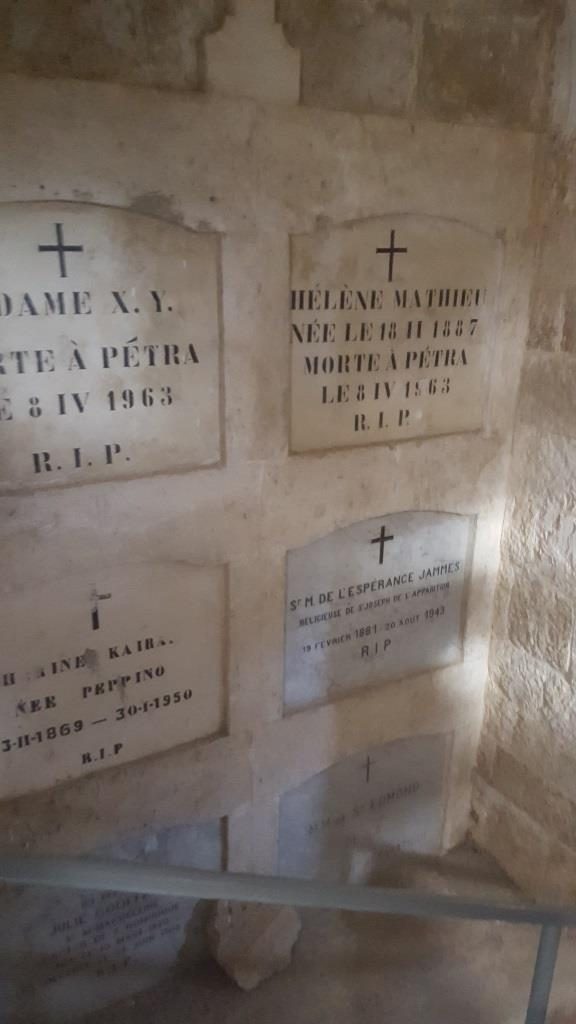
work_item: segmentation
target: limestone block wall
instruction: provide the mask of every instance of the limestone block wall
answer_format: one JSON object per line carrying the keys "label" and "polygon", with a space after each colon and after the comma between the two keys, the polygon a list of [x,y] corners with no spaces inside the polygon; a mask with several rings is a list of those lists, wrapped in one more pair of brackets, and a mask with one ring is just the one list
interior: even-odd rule
{"label": "limestone block wall", "polygon": [[537,894],[573,900],[576,894],[576,804],[574,620],[575,582],[575,498],[576,418],[574,413],[575,345],[573,258],[575,231],[575,145],[559,135],[541,141],[539,158],[540,176],[535,202],[541,234],[528,345],[522,379],[494,622],[487,712],[475,786],[474,835],[495,854],[514,879]]}

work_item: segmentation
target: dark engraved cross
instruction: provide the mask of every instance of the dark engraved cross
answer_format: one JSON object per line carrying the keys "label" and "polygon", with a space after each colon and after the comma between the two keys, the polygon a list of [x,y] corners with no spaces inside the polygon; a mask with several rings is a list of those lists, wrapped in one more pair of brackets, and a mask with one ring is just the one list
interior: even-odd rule
{"label": "dark engraved cross", "polygon": [[110,593],[106,594],[98,594],[96,590],[94,590],[91,595],[92,604],[91,613],[91,618],[92,630],[100,630],[100,621],[98,603],[100,601],[110,599],[112,595]]}
{"label": "dark engraved cross", "polygon": [[394,539],[394,535],[386,536],[386,526],[382,525],[379,536],[371,540],[372,545],[376,543],[380,545],[379,554],[379,563],[383,564],[384,553],[384,549],[385,543]]}
{"label": "dark engraved cross", "polygon": [[366,771],[366,782],[367,784],[370,780],[370,771],[373,763],[371,757],[367,756],[365,767]]}
{"label": "dark engraved cross", "polygon": [[376,250],[377,254],[384,254],[388,255],[389,262],[388,267],[388,282],[393,282],[394,262],[396,253],[407,253],[408,249],[405,247],[396,247],[395,242],[395,231],[393,228],[390,233],[390,241],[388,247],[381,247]]}
{"label": "dark engraved cross", "polygon": [[60,276],[64,278],[67,277],[66,256],[66,252],[83,252],[85,247],[78,245],[65,245],[63,235],[63,225],[60,223],[55,223],[57,245],[38,245],[38,252],[54,252],[58,254],[60,272]]}

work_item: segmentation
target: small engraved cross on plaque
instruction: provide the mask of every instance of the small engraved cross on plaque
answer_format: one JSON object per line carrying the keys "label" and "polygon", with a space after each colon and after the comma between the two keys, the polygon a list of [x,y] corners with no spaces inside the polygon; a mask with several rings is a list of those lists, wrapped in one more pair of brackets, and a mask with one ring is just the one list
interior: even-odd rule
{"label": "small engraved cross on plaque", "polygon": [[374,763],[369,754],[366,759],[365,766],[365,770],[366,774],[365,779],[366,783],[369,783],[370,777],[371,768]]}
{"label": "small engraved cross on plaque", "polygon": [[91,595],[92,606],[91,609],[91,620],[92,630],[100,630],[100,622],[99,609],[98,605],[99,601],[110,599],[112,595],[110,593],[106,594],[98,594],[96,590],[94,590]]}
{"label": "small engraved cross on plaque", "polygon": [[388,281],[390,284],[393,280],[394,264],[396,254],[401,253],[407,253],[408,249],[405,247],[396,247],[395,242],[395,231],[393,228],[390,233],[390,239],[388,247],[380,247],[376,249],[377,254],[383,254],[388,255]]}
{"label": "small engraved cross on plaque", "polygon": [[394,539],[394,535],[390,535],[386,536],[386,526],[382,525],[380,535],[371,540],[371,544],[379,544],[379,563],[383,564],[385,550],[384,549],[385,543]]}
{"label": "small engraved cross on plaque", "polygon": [[55,223],[56,235],[56,244],[50,245],[44,244],[37,247],[39,252],[53,252],[58,254],[60,273],[60,277],[67,278],[66,253],[75,252],[84,252],[84,247],[80,245],[64,245],[63,227],[62,223]]}

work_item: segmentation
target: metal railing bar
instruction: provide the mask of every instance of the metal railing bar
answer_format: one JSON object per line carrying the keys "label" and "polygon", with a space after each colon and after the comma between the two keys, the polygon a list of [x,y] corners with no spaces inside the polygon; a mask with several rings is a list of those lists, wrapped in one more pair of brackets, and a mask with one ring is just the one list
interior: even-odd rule
{"label": "metal railing bar", "polygon": [[4,855],[0,857],[0,881],[16,885],[32,885],[89,890],[143,893],[158,896],[214,900],[221,899],[326,909],[425,917],[507,922],[513,924],[549,925],[558,928],[576,925],[576,908],[550,905],[503,903],[413,891],[331,883],[280,877],[216,872],[118,861],[76,858]]}
{"label": "metal railing bar", "polygon": [[525,1024],[545,1024],[557,955],[561,934],[561,928],[554,925],[545,925],[541,931],[537,955],[533,975],[529,1002]]}

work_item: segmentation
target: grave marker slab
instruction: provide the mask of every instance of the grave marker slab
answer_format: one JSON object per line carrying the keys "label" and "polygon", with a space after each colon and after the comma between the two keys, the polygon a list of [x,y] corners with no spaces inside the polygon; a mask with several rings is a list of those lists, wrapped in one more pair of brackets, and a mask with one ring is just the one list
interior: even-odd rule
{"label": "grave marker slab", "polygon": [[284,875],[323,878],[331,880],[349,880],[368,875],[382,850],[393,848],[424,853],[438,852],[441,842],[443,814],[443,792],[447,745],[445,736],[427,736],[398,740],[345,759],[309,779],[300,786],[282,796],[280,806],[279,851],[279,873]]}
{"label": "grave marker slab", "polygon": [[475,518],[442,512],[405,512],[357,523],[288,553],[285,640],[284,708],[292,710],[349,693],[359,688],[446,665],[461,660],[465,605]]}
{"label": "grave marker slab", "polygon": [[5,595],[0,625],[0,718],[3,725],[0,740],[0,798],[11,797],[132,760],[219,732],[223,719],[223,643],[225,612],[224,568],[158,563],[97,571],[89,577],[67,577],[29,591]]}
{"label": "grave marker slab", "polygon": [[291,448],[295,453],[478,430],[483,426],[489,356],[490,327],[499,275],[500,242],[468,225],[439,218],[407,215],[372,219],[293,238],[291,289]]}
{"label": "grave marker slab", "polygon": [[0,487],[6,491],[105,480],[192,468],[220,461],[218,259],[218,238],[123,210],[75,203],[1,204],[0,210]]}
{"label": "grave marker slab", "polygon": [[[3,1004],[7,1023],[24,1020],[47,1024],[84,1020],[87,1013],[153,985],[173,967],[185,939],[187,960],[203,955],[202,919],[196,901],[159,898],[139,894],[82,892],[32,888],[4,893],[0,905],[0,946],[2,950]],[[222,827],[220,821],[209,821],[136,835],[94,853],[95,857],[216,870],[223,870]]]}

